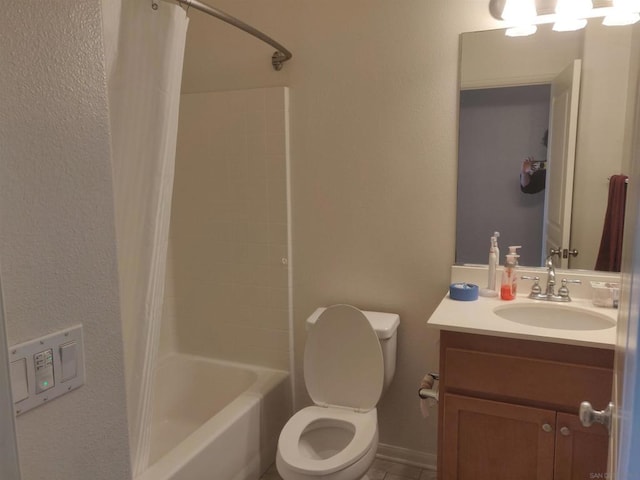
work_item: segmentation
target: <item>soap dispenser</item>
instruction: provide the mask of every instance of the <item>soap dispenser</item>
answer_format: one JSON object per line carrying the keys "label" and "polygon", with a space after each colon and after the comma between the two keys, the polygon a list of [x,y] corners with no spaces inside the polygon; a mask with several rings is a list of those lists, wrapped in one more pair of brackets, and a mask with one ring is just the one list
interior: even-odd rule
{"label": "soap dispenser", "polygon": [[516,259],[520,256],[517,253],[517,249],[522,247],[520,246],[509,246],[509,252],[506,256],[505,265],[503,270],[500,293],[501,300],[511,300],[515,299],[517,288],[517,274],[516,269],[518,264]]}
{"label": "soap dispenser", "polygon": [[497,240],[500,235],[500,233],[496,231],[490,239],[490,247],[488,261],[488,276],[487,287],[483,289],[480,289],[480,296],[493,297],[498,296],[498,292],[496,286],[496,271],[499,264],[499,250]]}

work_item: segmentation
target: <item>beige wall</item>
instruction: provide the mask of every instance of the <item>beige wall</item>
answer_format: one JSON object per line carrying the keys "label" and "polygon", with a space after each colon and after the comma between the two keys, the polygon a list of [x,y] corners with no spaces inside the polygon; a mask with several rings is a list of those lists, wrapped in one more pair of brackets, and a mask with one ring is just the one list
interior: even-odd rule
{"label": "beige wall", "polygon": [[6,9],[0,17],[0,90],[3,98],[0,119],[0,255],[9,345],[15,344],[80,323],[84,326],[86,382],[85,386],[17,418],[18,442],[24,480],[44,479],[93,480],[126,480],[130,475],[116,261],[107,104],[102,52],[100,5],[99,0],[51,0],[44,9],[42,2],[25,1],[17,8]]}
{"label": "beige wall", "polygon": [[181,101],[168,263],[161,347],[161,355],[173,350],[289,370],[289,287],[286,136],[287,92],[283,86],[263,89],[182,95]]}
{"label": "beige wall", "polygon": [[191,13],[183,82],[183,92],[201,92],[275,85],[290,86],[291,120],[295,348],[299,407],[307,403],[301,372],[305,336],[304,319],[318,306],[344,301],[368,309],[396,312],[401,315],[396,377],[379,408],[380,442],[424,453],[431,461],[436,450],[436,417],[421,420],[416,392],[419,381],[427,370],[437,369],[438,333],[426,328],[426,321],[445,293],[454,256],[455,221],[458,63],[458,34],[494,26],[485,1],[454,0],[445,2],[364,0],[344,1],[279,0],[259,1],[220,0],[216,5],[270,34],[293,51],[294,57],[279,73],[270,68],[272,48],[217,21],[195,12]]}

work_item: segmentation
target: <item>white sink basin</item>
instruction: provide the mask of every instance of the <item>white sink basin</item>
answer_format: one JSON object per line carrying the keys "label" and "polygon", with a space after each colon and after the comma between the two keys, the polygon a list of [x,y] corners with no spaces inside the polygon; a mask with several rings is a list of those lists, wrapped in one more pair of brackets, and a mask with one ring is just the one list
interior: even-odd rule
{"label": "white sink basin", "polygon": [[601,330],[610,328],[615,326],[615,321],[607,316],[592,310],[563,304],[545,303],[528,304],[505,305],[494,308],[494,313],[502,318],[513,322],[541,328],[571,330]]}

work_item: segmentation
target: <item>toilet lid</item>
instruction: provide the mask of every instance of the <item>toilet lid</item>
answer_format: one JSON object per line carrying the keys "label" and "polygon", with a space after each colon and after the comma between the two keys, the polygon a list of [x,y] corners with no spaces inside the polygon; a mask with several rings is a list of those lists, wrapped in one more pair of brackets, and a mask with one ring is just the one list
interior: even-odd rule
{"label": "toilet lid", "polygon": [[375,407],[382,393],[384,378],[384,369],[382,352],[379,340],[373,328],[363,313],[355,307],[347,305],[336,305],[327,308],[308,332],[304,358],[304,378],[310,396],[316,405],[346,407],[366,411]]}

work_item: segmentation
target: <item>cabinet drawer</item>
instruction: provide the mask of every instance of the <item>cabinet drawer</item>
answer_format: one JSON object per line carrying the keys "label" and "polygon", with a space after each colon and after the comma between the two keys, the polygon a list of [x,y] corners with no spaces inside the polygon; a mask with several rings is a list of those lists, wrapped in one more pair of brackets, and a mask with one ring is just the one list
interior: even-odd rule
{"label": "cabinet drawer", "polygon": [[446,349],[444,379],[447,391],[457,391],[513,400],[521,400],[527,403],[545,404],[563,408],[572,412],[578,409],[580,402],[588,400],[598,409],[604,409],[610,400],[612,383],[612,370],[605,368],[509,355],[497,354],[450,347]]}

